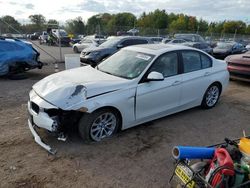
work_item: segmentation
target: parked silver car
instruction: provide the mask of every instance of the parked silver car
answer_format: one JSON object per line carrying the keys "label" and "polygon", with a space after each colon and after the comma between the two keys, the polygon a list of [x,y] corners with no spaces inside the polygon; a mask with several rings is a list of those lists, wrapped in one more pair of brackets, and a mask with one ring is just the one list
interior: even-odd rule
{"label": "parked silver car", "polygon": [[96,47],[100,45],[102,43],[106,41],[106,39],[103,39],[91,37],[86,37],[84,38],[79,42],[73,45],[72,48],[75,53],[80,53],[83,49],[91,47]]}

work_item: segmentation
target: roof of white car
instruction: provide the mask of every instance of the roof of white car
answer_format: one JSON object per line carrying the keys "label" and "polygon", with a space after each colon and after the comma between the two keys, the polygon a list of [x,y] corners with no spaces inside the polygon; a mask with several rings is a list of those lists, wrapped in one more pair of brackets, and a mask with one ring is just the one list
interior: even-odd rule
{"label": "roof of white car", "polygon": [[155,55],[161,55],[163,53],[176,50],[181,50],[190,49],[194,50],[196,49],[187,46],[179,45],[163,44],[146,44],[142,45],[138,45],[126,47],[126,49],[150,54]]}

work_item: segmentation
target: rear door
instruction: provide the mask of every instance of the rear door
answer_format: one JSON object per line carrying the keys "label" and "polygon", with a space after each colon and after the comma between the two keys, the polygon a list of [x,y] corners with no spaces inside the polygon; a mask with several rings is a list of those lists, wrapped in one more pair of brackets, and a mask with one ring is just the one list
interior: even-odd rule
{"label": "rear door", "polygon": [[193,50],[183,50],[182,52],[181,50],[182,64],[183,71],[182,82],[182,89],[181,102],[181,106],[185,106],[190,107],[195,106],[200,104],[204,94],[211,82],[212,68],[212,59],[208,56],[203,53]]}

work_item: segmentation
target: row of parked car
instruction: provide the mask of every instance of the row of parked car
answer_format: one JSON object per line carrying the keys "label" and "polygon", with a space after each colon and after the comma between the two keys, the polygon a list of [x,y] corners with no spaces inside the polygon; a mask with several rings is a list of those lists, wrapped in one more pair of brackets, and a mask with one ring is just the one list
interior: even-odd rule
{"label": "row of parked car", "polygon": [[[250,67],[248,63],[250,59],[249,56],[248,50],[243,44],[237,42],[229,41],[217,42],[213,49],[200,35],[194,34],[176,34],[174,39],[163,39],[161,43],[175,45],[179,45],[191,47],[199,49],[213,56],[218,59],[226,59],[227,63],[231,59],[235,60],[233,66],[231,61],[228,66],[230,71],[234,74],[234,78],[239,77],[239,79],[244,80],[250,75]],[[73,45],[73,50],[77,53],[81,51],[80,57],[80,61],[84,64],[88,64],[94,67],[98,64],[105,59],[118,51],[122,48],[128,46],[141,44],[160,43],[159,37],[150,37],[130,36],[126,36],[112,37],[105,39],[100,39],[93,36],[87,36],[82,40],[78,43]],[[231,56],[235,54],[241,54],[243,55]],[[236,65],[238,61],[240,64]],[[238,58],[231,58],[236,57]]]}

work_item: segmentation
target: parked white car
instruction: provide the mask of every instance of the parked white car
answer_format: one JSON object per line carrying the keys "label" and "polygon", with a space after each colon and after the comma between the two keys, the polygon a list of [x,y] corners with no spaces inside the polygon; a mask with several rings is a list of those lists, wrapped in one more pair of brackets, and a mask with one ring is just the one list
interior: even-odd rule
{"label": "parked white car", "polygon": [[102,39],[97,39],[89,37],[84,37],[86,38],[83,38],[80,42],[73,45],[72,48],[75,53],[80,53],[83,49],[91,47],[95,47],[100,46],[98,45],[102,43],[106,40]]}
{"label": "parked white car", "polygon": [[35,138],[36,142],[49,151],[52,151],[50,147],[42,142],[36,131],[36,127],[42,128],[52,132],[61,132],[68,126],[77,125],[81,136],[84,140],[100,141],[115,134],[118,129],[122,130],[168,115],[200,105],[205,108],[211,108],[215,106],[218,101],[221,94],[227,87],[229,79],[229,74],[227,70],[227,64],[223,61],[214,59],[213,57],[197,49],[182,46],[158,44],[140,45],[127,47],[122,49],[102,62],[96,67],[87,66],[60,72],[49,76],[43,79],[34,85],[29,95],[28,108],[30,115],[28,122],[30,130]]}

